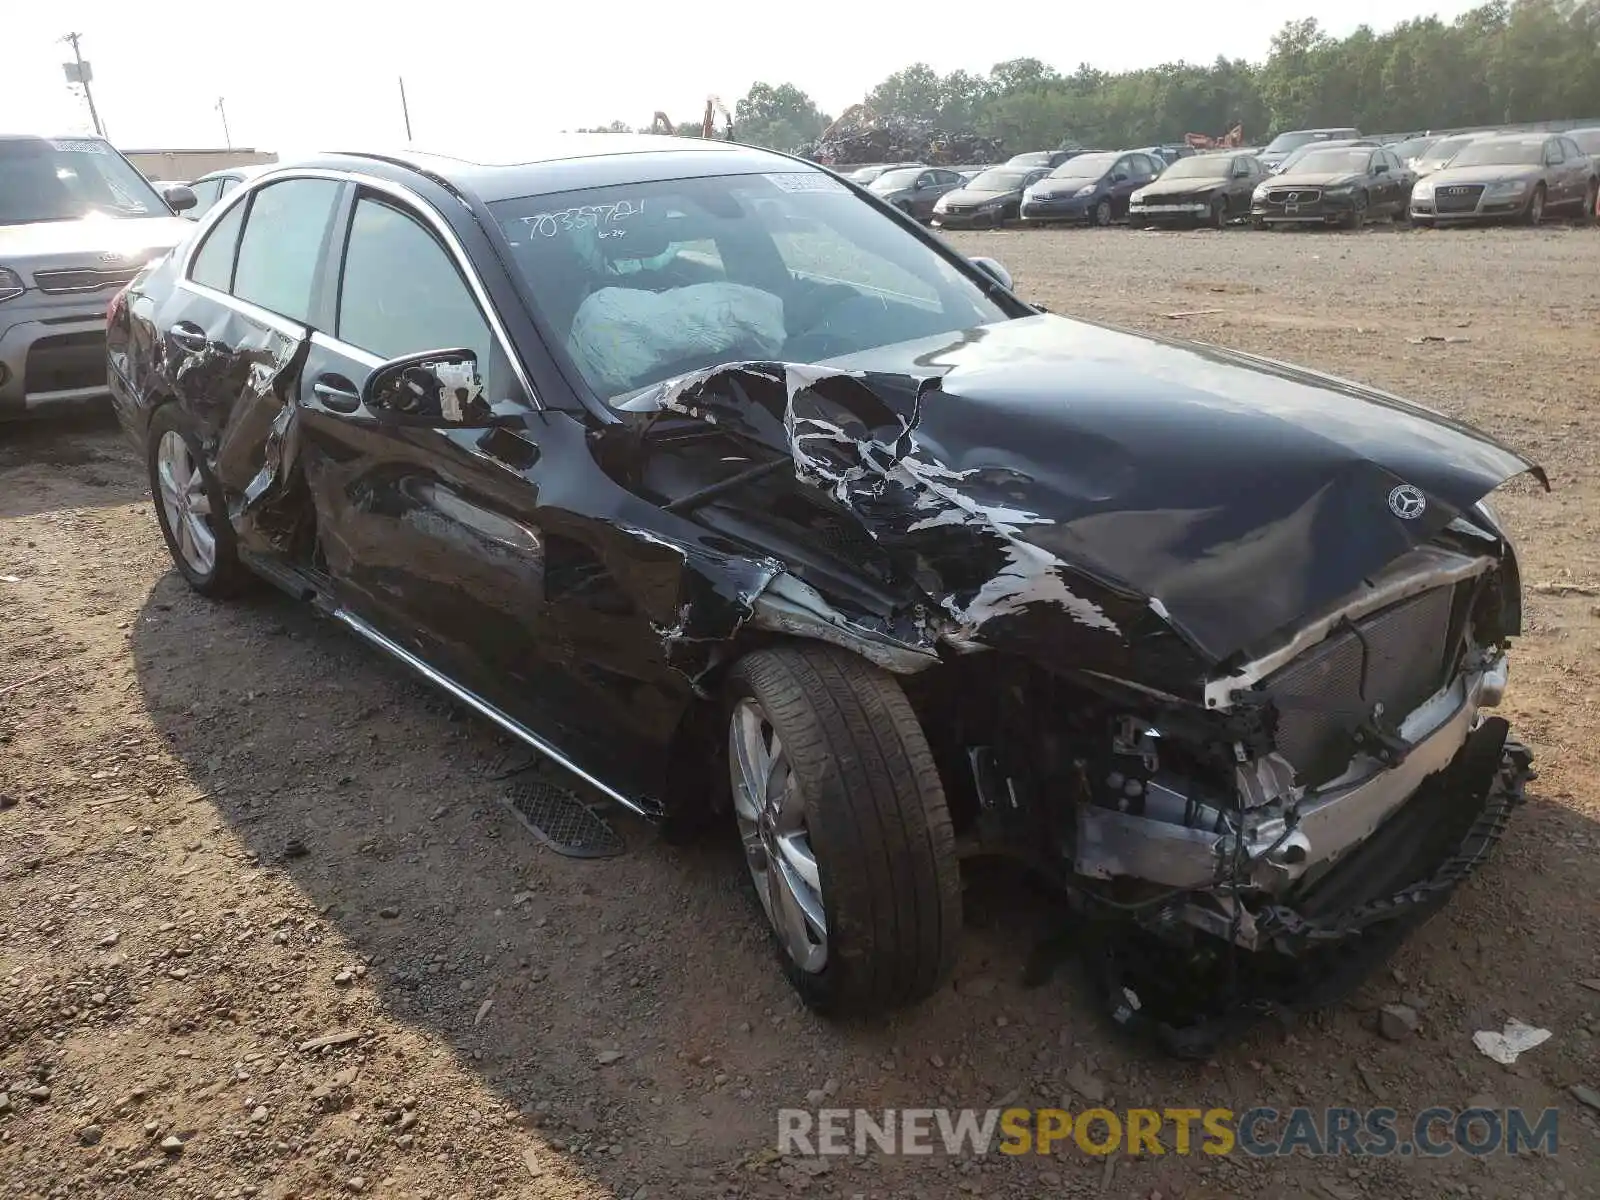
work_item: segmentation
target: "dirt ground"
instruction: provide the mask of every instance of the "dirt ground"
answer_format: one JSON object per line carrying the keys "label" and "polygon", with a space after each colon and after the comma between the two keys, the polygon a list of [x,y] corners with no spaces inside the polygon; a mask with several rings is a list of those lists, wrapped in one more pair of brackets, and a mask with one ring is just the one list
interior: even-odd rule
{"label": "dirt ground", "polygon": [[[1499,854],[1351,1003],[1292,1025],[1263,1025],[1205,1065],[1179,1065],[1115,1034],[1071,972],[1024,990],[1020,971],[1039,928],[1037,899],[1002,870],[971,874],[965,939],[955,984],[918,1009],[883,1021],[828,1024],[801,1009],[773,964],[731,836],[680,849],[622,818],[627,856],[583,863],[545,852],[503,808],[504,774],[524,753],[334,627],[270,592],[221,606],[190,595],[167,563],[141,464],[109,421],[0,430],[0,1196],[66,1196],[945,1197],[1313,1198],[1600,1195],[1600,1118],[1568,1089],[1600,1086],[1600,798],[1596,669],[1600,662],[1600,232],[1557,229],[1341,234],[1082,231],[974,233],[952,240],[1009,265],[1022,293],[1059,311],[1239,347],[1369,381],[1473,420],[1544,461],[1555,491],[1514,484],[1501,507],[1520,543],[1529,607],[1505,708],[1541,771]],[[779,1107],[1055,1106],[1080,1108],[1098,1096],[1113,1107],[1391,1106],[1406,1116],[1433,1105],[1560,1107],[1560,1153],[1442,1160],[1055,1156],[774,1161]],[[1510,1069],[1493,1064],[1470,1040],[1516,1016],[1554,1034]],[[1395,1041],[1375,1031],[1377,1006],[1403,1000],[1421,1012],[1420,1027]]]}

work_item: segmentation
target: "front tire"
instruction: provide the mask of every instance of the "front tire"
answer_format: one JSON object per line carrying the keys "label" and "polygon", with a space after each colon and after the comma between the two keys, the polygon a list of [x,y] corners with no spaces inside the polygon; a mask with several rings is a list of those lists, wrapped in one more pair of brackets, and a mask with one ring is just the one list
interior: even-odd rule
{"label": "front tire", "polygon": [[1579,217],[1580,224],[1588,226],[1594,225],[1600,215],[1597,211],[1600,207],[1600,181],[1590,180],[1586,190],[1582,210]]}
{"label": "front tire", "polygon": [[1367,195],[1363,192],[1356,194],[1352,202],[1352,208],[1345,218],[1345,228],[1351,230],[1358,230],[1362,229],[1366,221],[1368,202]]}
{"label": "front tire", "polygon": [[735,813],[750,873],[786,974],[808,1007],[830,1014],[874,1012],[910,1004],[931,994],[950,975],[961,923],[960,881],[951,824],[939,775],[919,721],[895,679],[858,657],[830,647],[806,644],[755,651],[733,665],[726,688],[729,764]]}
{"label": "front tire", "polygon": [[1545,186],[1541,182],[1535,189],[1523,214],[1523,220],[1526,225],[1537,227],[1543,220],[1546,198]]}
{"label": "front tire", "polygon": [[1101,199],[1093,211],[1093,223],[1100,228],[1109,227],[1112,222],[1112,206],[1109,199]]}
{"label": "front tire", "polygon": [[192,589],[206,597],[219,598],[237,593],[249,580],[249,574],[237,557],[237,546],[221,487],[204,459],[197,423],[171,402],[155,410],[147,434],[147,468],[159,526],[175,566]]}
{"label": "front tire", "polygon": [[1216,230],[1223,230],[1227,224],[1227,203],[1225,199],[1218,197],[1211,201],[1209,217],[1209,224]]}

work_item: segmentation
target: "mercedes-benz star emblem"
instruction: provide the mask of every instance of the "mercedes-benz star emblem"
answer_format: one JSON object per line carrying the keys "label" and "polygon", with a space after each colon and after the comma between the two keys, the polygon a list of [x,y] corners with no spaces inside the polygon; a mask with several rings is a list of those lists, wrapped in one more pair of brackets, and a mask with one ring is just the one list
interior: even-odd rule
{"label": "mercedes-benz star emblem", "polygon": [[1392,512],[1398,517],[1405,520],[1412,520],[1423,516],[1427,506],[1426,498],[1422,491],[1414,485],[1404,484],[1395,487],[1389,494],[1388,502]]}

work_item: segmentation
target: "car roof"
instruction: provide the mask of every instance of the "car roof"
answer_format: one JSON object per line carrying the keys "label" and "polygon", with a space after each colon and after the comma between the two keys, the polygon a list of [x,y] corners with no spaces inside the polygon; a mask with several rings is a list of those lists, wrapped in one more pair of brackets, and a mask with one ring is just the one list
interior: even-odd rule
{"label": "car roof", "polygon": [[350,148],[274,165],[271,171],[310,167],[393,176],[395,168],[433,178],[459,192],[468,192],[485,202],[539,194],[635,182],[725,174],[808,171],[823,172],[817,165],[772,151],[737,143],[678,136],[600,133],[551,135],[522,142],[497,141],[481,147],[445,144],[432,147]]}
{"label": "car roof", "polygon": [[220,168],[206,173],[195,178],[192,182],[196,183],[222,177],[237,177],[242,180],[251,178],[255,176],[277,168],[283,164],[274,163],[270,164],[253,164]]}

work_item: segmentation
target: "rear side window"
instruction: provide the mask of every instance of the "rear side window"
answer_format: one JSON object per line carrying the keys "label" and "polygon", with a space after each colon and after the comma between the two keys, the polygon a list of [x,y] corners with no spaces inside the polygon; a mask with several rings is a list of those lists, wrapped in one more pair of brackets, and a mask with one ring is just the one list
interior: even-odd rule
{"label": "rear side window", "polygon": [[481,370],[487,373],[492,343],[488,325],[449,253],[421,223],[395,206],[365,196],[355,205],[341,278],[337,333],[340,340],[386,359],[436,349],[467,347],[477,354]]}
{"label": "rear side window", "polygon": [[226,212],[208,234],[196,254],[191,268],[190,277],[193,282],[224,292],[231,290],[236,249],[247,203],[239,203]]}
{"label": "rear side window", "polygon": [[296,321],[310,321],[316,265],[331,222],[339,184],[327,179],[296,179],[268,185],[253,194],[234,273],[233,295]]}

